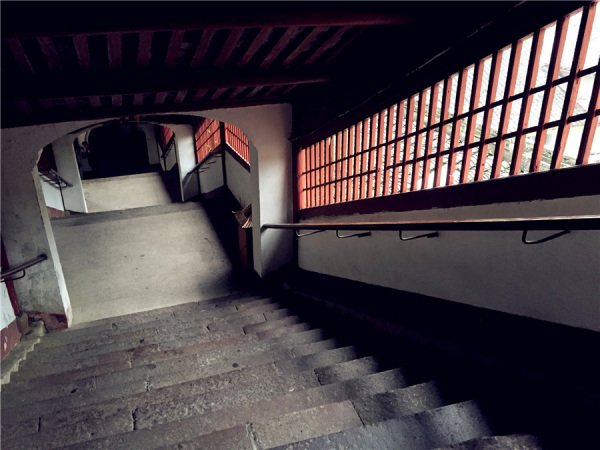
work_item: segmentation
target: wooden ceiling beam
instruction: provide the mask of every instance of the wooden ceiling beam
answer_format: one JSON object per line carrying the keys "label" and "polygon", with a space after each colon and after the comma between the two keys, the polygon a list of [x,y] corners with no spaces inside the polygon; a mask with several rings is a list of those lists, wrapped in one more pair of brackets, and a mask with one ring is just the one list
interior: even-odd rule
{"label": "wooden ceiling beam", "polygon": [[89,71],[91,66],[91,60],[88,42],[87,36],[74,36],[73,39],[74,45],[78,59],[79,65],[81,70],[85,71]]}
{"label": "wooden ceiling beam", "polygon": [[22,72],[30,73],[34,72],[33,68],[31,64],[19,39],[14,38],[12,39],[7,39],[7,44],[17,63],[19,67]]}
{"label": "wooden ceiling beam", "polygon": [[62,66],[59,55],[54,44],[54,43],[50,37],[39,37],[37,39],[41,49],[44,55],[49,69],[54,72],[62,70]]}
{"label": "wooden ceiling beam", "polygon": [[5,82],[11,84],[11,89],[3,93],[3,102],[12,101],[24,101],[47,98],[103,96],[167,92],[187,90],[231,88],[254,86],[277,86],[293,84],[307,84],[327,82],[331,79],[326,73],[309,70],[243,70],[238,68],[230,71],[188,72],[177,70],[164,71],[159,73],[127,72],[113,74],[109,73],[98,74],[86,73],[48,75],[41,76],[37,75],[11,77],[5,76]]}
{"label": "wooden ceiling beam", "polygon": [[176,63],[183,40],[185,32],[181,30],[177,30],[172,32],[171,36],[168,50],[167,55],[165,61],[165,67],[173,67]]}
{"label": "wooden ceiling beam", "polygon": [[137,67],[141,69],[147,67],[150,61],[151,57],[151,51],[153,36],[153,32],[144,32],[139,34],[138,52],[137,59]]}
{"label": "wooden ceiling beam", "polygon": [[236,46],[244,31],[244,29],[232,29],[230,32],[227,40],[215,62],[215,67],[223,67],[227,62]]}
{"label": "wooden ceiling beam", "polygon": [[108,36],[108,45],[109,69],[117,69],[122,67],[122,33],[110,33]]}
{"label": "wooden ceiling beam", "polygon": [[[149,2],[144,5],[144,14],[139,14],[137,2],[122,2],[118,4],[119,14],[115,14],[116,4],[105,4],[101,2],[67,2],[60,4],[39,2],[35,8],[35,14],[31,14],[31,6],[26,3],[8,2],[3,8],[3,37],[63,36],[107,34],[116,32],[120,33],[153,32],[177,30],[207,30],[274,27],[404,25],[413,22],[414,7],[401,5],[395,2],[345,3],[341,6],[332,2],[321,4],[314,2],[287,4],[287,2],[256,4],[236,3],[234,7],[227,3],[211,5],[210,10],[201,2],[170,3],[166,4]],[[86,20],[76,21],[71,17],[86,17]]]}

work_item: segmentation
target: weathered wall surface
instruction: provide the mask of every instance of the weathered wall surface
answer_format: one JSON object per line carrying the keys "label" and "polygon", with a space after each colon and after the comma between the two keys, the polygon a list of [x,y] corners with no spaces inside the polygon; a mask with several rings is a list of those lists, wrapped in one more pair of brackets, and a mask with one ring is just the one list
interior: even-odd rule
{"label": "weathered wall surface", "polygon": [[[336,239],[334,230],[299,239],[299,266],[306,270],[421,294],[490,309],[592,330],[600,331],[600,231],[574,231],[563,237],[538,245],[523,245],[520,231],[441,232],[438,238],[400,242],[397,232],[373,232],[369,238]],[[317,222],[448,220],[597,214],[600,196],[585,197],[410,212],[337,217],[323,217],[311,220]],[[535,231],[529,234],[528,239],[542,238],[554,232]],[[420,233],[405,232],[406,237]]]}
{"label": "weathered wall surface", "polygon": [[251,173],[237,161],[229,152],[225,152],[225,162],[227,178],[227,184],[230,191],[238,201],[242,207],[245,207],[252,203],[251,190],[250,192],[251,180]]}

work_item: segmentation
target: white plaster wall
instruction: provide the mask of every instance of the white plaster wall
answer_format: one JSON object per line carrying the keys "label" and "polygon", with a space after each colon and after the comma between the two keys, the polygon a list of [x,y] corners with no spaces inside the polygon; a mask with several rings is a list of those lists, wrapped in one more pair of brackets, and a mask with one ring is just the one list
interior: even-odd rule
{"label": "white plaster wall", "polygon": [[16,319],[14,312],[8,293],[5,283],[0,283],[0,329],[4,329],[11,323]]}
{"label": "white plaster wall", "polygon": [[262,277],[292,261],[292,238],[287,230],[271,230],[267,233],[261,233],[261,226],[266,223],[288,222],[292,220],[292,169],[290,136],[291,132],[291,105],[280,104],[240,108],[203,111],[194,112],[195,115],[212,118],[238,126],[248,138],[250,142],[250,164],[252,168],[250,192],[253,206],[253,246],[255,271]]}
{"label": "white plaster wall", "polygon": [[[73,144],[75,136],[68,135],[60,138],[52,144],[54,157],[56,162],[57,172],[67,181],[72,184],[72,187],[63,188],[64,205],[67,210],[84,213],[87,212],[87,208],[81,178]],[[60,191],[54,187],[53,189],[58,192],[60,200]],[[63,209],[61,201],[61,207],[57,209]]]}
{"label": "white plaster wall", "polygon": [[[362,238],[336,239],[334,230],[299,239],[299,266],[306,270],[422,294],[476,306],[592,330],[600,331],[600,231],[574,231],[563,237],[538,245],[522,245],[520,231],[485,231],[472,232],[442,231],[437,238],[400,242],[397,232],[372,232],[372,236]],[[317,222],[330,222],[474,219],[599,214],[600,196],[586,197],[408,212],[336,217],[323,217],[311,220]],[[554,232],[536,231],[529,234],[529,240],[546,236]],[[420,232],[406,232],[405,236],[416,235]]]}
{"label": "white plaster wall", "polygon": [[145,133],[148,152],[148,156],[149,164],[160,164],[160,155],[159,157],[160,147],[158,142],[156,139],[155,124],[144,123],[139,125],[139,128]]}
{"label": "white plaster wall", "polygon": [[179,164],[178,169],[181,189],[182,201],[185,201],[197,195],[198,193],[198,187],[193,176],[186,177],[189,171],[196,165],[195,146],[193,127],[190,125],[167,125],[174,131],[176,149],[170,153],[175,154]]}
{"label": "white plaster wall", "polygon": [[243,208],[252,203],[251,188],[251,173],[239,163],[227,150],[225,153],[225,160],[228,188]]}
{"label": "white plaster wall", "polygon": [[208,194],[223,186],[224,184],[222,161],[222,154],[215,154],[212,158],[201,167],[201,171],[198,175],[194,174],[190,176],[190,183],[196,183],[196,187],[198,183],[197,177],[199,176],[200,186],[200,192],[203,194]]}
{"label": "white plaster wall", "polygon": [[36,169],[36,176],[40,176],[41,182],[41,186],[43,194],[44,201],[46,206],[62,211],[64,211],[60,190],[48,181],[45,181],[45,176],[41,176],[39,174]]}

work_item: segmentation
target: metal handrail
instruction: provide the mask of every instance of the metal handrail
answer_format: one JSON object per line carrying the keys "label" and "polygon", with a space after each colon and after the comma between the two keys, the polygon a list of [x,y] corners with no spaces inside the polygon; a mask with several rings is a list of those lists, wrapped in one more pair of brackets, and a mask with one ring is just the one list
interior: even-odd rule
{"label": "metal handrail", "polygon": [[[320,231],[335,230],[337,237],[341,238],[357,236],[361,237],[370,235],[370,233],[362,233],[345,236],[339,236],[340,230],[398,231],[401,242],[427,237],[439,237],[439,230],[449,231],[523,231],[522,242],[529,245],[543,243],[567,234],[572,230],[600,230],[600,215],[591,215],[589,216],[570,216],[527,218],[513,218],[462,220],[445,221],[441,220],[427,221],[381,222],[331,223],[290,223],[268,224],[263,225],[261,229],[290,229],[295,230],[297,237],[303,237]],[[562,231],[541,239],[532,241],[527,240],[527,231],[540,230]],[[403,237],[402,232],[408,230],[438,230],[432,233],[428,233],[412,237]],[[299,234],[298,230],[314,230],[310,233]]]}
{"label": "metal handrail", "polygon": [[212,152],[210,153],[206,156],[191,169],[186,175],[186,177],[199,170],[201,166],[205,165],[211,158],[221,156],[221,151],[216,151],[218,152]]}
{"label": "metal handrail", "polygon": [[[42,175],[48,178],[49,182],[53,182],[56,183],[58,188],[69,187],[73,187],[73,184],[72,184],[63,178],[53,169],[41,169],[40,171],[40,175]],[[65,186],[61,186],[63,185],[60,183],[64,183]],[[48,175],[52,175],[53,178],[52,178]]]}
{"label": "metal handrail", "polygon": [[415,230],[468,231],[512,231],[535,230],[600,230],[600,215],[589,215],[587,216],[565,216],[530,218],[504,218],[488,219],[454,220],[410,221],[384,222],[322,223],[288,223],[266,224],[262,225],[262,229],[287,229],[310,230],[359,230],[382,231]]}
{"label": "metal handrail", "polygon": [[[2,270],[1,275],[0,282],[3,282],[17,280],[23,278],[26,274],[26,269],[27,269],[48,259],[47,254],[40,254],[39,256],[29,261],[14,267],[5,269]],[[19,272],[23,272],[22,276],[16,278],[6,279]]]}

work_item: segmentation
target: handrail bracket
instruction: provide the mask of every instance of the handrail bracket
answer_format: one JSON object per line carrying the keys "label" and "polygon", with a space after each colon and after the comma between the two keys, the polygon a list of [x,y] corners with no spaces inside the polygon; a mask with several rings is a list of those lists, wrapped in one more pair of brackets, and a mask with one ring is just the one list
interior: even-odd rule
{"label": "handrail bracket", "polygon": [[301,234],[299,233],[299,229],[296,229],[295,232],[297,237],[303,237],[318,233],[325,231],[326,230],[315,230],[305,233]]}
{"label": "handrail bracket", "polygon": [[527,240],[527,234],[529,230],[524,230],[522,236],[522,242],[527,245],[531,245],[543,243],[557,238],[570,233],[570,230],[565,230],[542,239],[531,241]]}
{"label": "handrail bracket", "polygon": [[403,237],[403,230],[399,229],[399,237],[401,241],[408,241],[421,238],[430,238],[439,237],[439,233],[436,231],[437,232],[428,233],[410,237]]}
{"label": "handrail bracket", "polygon": [[336,237],[341,239],[355,237],[361,238],[364,237],[371,236],[371,232],[370,231],[352,234],[350,235],[343,235],[343,236],[339,234],[339,230],[336,230]]}

